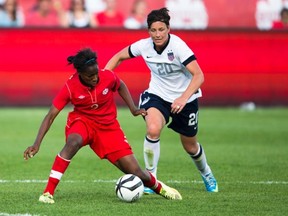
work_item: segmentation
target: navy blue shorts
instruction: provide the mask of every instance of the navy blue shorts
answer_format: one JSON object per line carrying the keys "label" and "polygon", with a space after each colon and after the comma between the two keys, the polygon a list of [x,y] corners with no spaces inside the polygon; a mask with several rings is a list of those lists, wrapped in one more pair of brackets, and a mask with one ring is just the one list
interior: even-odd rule
{"label": "navy blue shorts", "polygon": [[171,113],[171,103],[168,102],[163,100],[163,99],[156,95],[149,93],[146,91],[140,95],[139,106],[141,108],[143,108],[147,110],[152,107],[156,108],[161,112],[165,119],[166,123],[167,125],[168,123],[168,128],[170,128],[176,132],[185,136],[192,137],[196,135],[198,130],[198,99],[186,104],[180,113],[176,114]]}

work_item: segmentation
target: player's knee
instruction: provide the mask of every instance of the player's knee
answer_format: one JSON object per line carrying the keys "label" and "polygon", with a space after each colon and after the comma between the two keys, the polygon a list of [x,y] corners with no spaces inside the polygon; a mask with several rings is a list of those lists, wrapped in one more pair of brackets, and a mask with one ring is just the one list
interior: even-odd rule
{"label": "player's knee", "polygon": [[162,129],[154,126],[149,126],[147,129],[147,135],[148,139],[150,139],[154,140],[159,138],[160,136],[161,130]]}
{"label": "player's knee", "polygon": [[65,145],[64,149],[65,149],[69,152],[74,152],[74,153],[78,151],[81,148],[82,144],[82,140],[76,139],[69,139]]}

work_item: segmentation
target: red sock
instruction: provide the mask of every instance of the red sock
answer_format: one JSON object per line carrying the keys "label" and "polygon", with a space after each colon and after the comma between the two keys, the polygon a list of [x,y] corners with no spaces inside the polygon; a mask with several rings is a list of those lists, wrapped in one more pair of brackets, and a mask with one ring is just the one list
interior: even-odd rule
{"label": "red sock", "polygon": [[67,160],[63,158],[58,154],[55,159],[49,177],[47,185],[44,191],[44,193],[49,192],[52,196],[62,176],[68,167],[70,163],[70,160]]}
{"label": "red sock", "polygon": [[157,181],[157,179],[149,172],[148,171],[149,175],[150,173],[151,179],[148,183],[148,180],[147,182],[143,182],[145,187],[149,187],[150,188],[154,191],[155,191],[155,193],[159,194],[162,187],[161,183]]}

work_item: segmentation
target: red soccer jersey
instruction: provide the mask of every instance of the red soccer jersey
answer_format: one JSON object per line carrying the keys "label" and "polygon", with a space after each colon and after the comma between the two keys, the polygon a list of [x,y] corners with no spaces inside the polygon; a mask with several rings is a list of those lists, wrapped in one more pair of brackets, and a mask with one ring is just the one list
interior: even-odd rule
{"label": "red soccer jersey", "polygon": [[97,14],[96,13],[96,18],[100,27],[123,27],[124,22],[124,18],[123,18],[122,14],[118,13],[114,14],[116,15],[112,17],[108,17],[105,13],[106,12],[101,12]]}
{"label": "red soccer jersey", "polygon": [[287,23],[286,25],[281,21],[274,21],[273,24],[272,28],[275,29],[287,29],[288,27]]}
{"label": "red soccer jersey", "polygon": [[25,19],[25,26],[31,27],[29,26],[53,27],[60,27],[59,18],[56,12],[52,11],[46,16],[44,17],[40,16],[40,14],[37,11],[33,12],[26,14]]}
{"label": "red soccer jersey", "polygon": [[57,109],[61,110],[70,102],[74,107],[73,113],[75,117],[75,115],[84,116],[98,123],[103,124],[108,124],[113,123],[117,116],[117,110],[113,95],[113,94],[120,86],[120,80],[114,72],[107,70],[99,70],[99,81],[95,88],[92,88],[85,86],[80,82],[78,74],[76,73],[69,78],[64,86],[56,96],[53,101],[53,104]]}

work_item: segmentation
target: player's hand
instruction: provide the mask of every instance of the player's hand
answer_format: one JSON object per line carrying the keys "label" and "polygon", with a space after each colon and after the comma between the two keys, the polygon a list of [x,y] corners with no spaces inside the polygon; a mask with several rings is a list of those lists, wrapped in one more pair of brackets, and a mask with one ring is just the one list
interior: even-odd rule
{"label": "player's hand", "polygon": [[136,109],[131,113],[135,116],[139,116],[137,115],[146,116],[147,115],[147,111],[145,109],[141,108],[142,109]]}
{"label": "player's hand", "polygon": [[24,160],[28,160],[28,159],[33,157],[38,151],[39,149],[33,146],[31,146],[27,148],[24,152]]}
{"label": "player's hand", "polygon": [[186,100],[185,100],[180,97],[180,98],[175,99],[174,101],[171,105],[171,111],[173,114],[177,113],[177,114],[181,112],[186,104]]}

